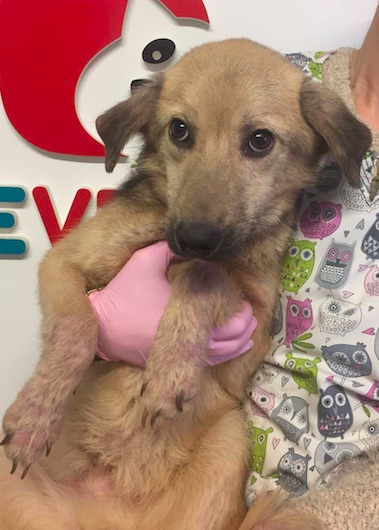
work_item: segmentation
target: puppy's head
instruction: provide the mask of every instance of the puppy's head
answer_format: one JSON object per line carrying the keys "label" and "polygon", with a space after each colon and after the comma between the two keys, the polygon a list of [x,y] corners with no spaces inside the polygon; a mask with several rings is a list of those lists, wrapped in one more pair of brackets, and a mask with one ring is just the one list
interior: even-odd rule
{"label": "puppy's head", "polygon": [[231,257],[251,239],[263,237],[289,216],[301,191],[314,183],[321,157],[329,151],[334,153],[348,181],[353,185],[358,185],[361,160],[371,141],[369,130],[353,117],[337,96],[324,87],[304,78],[303,74],[278,53],[244,38],[206,44],[192,50],[169,70],[137,89],[130,99],[118,105],[97,119],[97,127],[106,147],[106,169],[112,171],[126,142],[132,134],[140,133],[144,136],[145,146],[141,159],[141,171],[158,174],[165,179],[168,214],[168,240],[173,251],[186,257],[198,257],[204,259],[220,259]]}

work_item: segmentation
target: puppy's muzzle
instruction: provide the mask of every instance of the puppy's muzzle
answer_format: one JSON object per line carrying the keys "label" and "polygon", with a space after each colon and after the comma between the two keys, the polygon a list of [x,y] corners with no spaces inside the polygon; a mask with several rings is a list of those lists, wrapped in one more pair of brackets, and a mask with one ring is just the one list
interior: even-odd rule
{"label": "puppy's muzzle", "polygon": [[213,259],[216,255],[221,243],[221,230],[215,225],[204,223],[188,221],[180,221],[177,225],[173,232],[173,236],[170,245],[173,251],[179,255],[188,258],[198,258],[208,260]]}

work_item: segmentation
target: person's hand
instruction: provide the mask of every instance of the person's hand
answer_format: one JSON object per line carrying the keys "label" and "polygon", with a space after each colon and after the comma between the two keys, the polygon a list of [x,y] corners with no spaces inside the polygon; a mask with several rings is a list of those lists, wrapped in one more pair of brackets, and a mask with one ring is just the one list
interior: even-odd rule
{"label": "person's hand", "polygon": [[[174,255],[170,250],[167,243],[162,241],[136,252],[116,276],[103,290],[90,292],[89,298],[98,320],[99,329],[97,354],[100,358],[110,361],[124,361],[144,368],[155,337],[160,319],[168,303],[172,287],[166,277],[167,268]],[[240,311],[234,315],[226,325],[213,330],[208,346],[207,364],[212,366],[237,357],[252,347],[253,343],[251,337],[257,325],[257,319],[253,316],[251,306],[244,301]]]}

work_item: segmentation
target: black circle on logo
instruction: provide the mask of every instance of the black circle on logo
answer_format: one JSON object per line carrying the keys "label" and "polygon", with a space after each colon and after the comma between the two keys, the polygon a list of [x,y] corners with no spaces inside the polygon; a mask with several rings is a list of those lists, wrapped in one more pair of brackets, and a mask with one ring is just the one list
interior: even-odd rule
{"label": "black circle on logo", "polygon": [[161,39],[157,39],[147,44],[142,53],[142,57],[144,61],[149,64],[160,64],[166,61],[172,57],[175,51],[175,44],[172,40],[163,38]]}

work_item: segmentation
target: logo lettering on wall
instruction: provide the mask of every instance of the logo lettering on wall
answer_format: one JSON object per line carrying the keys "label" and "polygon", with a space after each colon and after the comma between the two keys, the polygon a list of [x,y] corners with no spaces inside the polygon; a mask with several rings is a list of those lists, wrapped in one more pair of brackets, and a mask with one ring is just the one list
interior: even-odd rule
{"label": "logo lettering on wall", "polygon": [[[58,241],[69,231],[79,224],[86,212],[88,206],[92,197],[91,191],[87,189],[80,189],[77,191],[70,208],[69,212],[62,228],[59,225],[56,212],[55,212],[52,199],[47,187],[40,186],[33,189],[33,196],[50,241],[52,245]],[[112,196],[115,190],[103,189],[98,192],[96,199],[97,207],[103,206]]]}
{"label": "logo lettering on wall", "polygon": [[26,190],[22,187],[0,186],[0,257],[11,258],[21,258],[27,253],[28,243],[24,238],[4,237],[4,234],[13,231],[18,221],[16,212],[3,209],[4,207],[7,208],[22,207],[26,200],[27,196]]}
{"label": "logo lettering on wall", "polygon": [[[80,123],[75,109],[75,92],[82,72],[99,52],[120,39],[128,0],[66,0],[62,1],[42,0],[0,0],[0,73],[2,101],[9,121],[23,138],[46,154],[53,153],[67,156],[79,162],[82,157],[98,157],[100,162],[104,155],[104,147],[90,136]],[[28,240],[9,236],[17,224],[18,218],[14,208],[21,208],[27,199],[27,192],[23,186],[2,186],[0,190],[0,258],[24,258],[28,248]],[[32,195],[51,243],[55,243],[68,231],[75,227],[84,216],[93,193],[87,189],[78,189],[64,224],[60,227],[48,188],[41,186],[32,189]],[[175,18],[193,20],[209,24],[207,12],[202,0],[158,0]],[[176,46],[170,39],[158,39],[148,44],[143,51],[143,60],[149,64],[160,64],[172,57]],[[96,197],[98,208],[110,199],[113,190],[100,190]]]}
{"label": "logo lettering on wall", "polygon": [[[91,191],[87,189],[79,189],[76,193],[65,221],[62,228],[60,227],[57,214],[54,208],[54,202],[47,187],[43,186],[38,186],[32,190],[33,197],[51,244],[53,245],[58,241],[69,231],[78,225],[85,215],[88,206],[93,196]],[[15,258],[23,258],[27,252],[29,244],[27,239],[8,236],[7,234],[15,228],[18,220],[16,211],[5,209],[6,208],[22,208],[27,200],[27,192],[24,187],[8,186],[0,186],[0,258],[14,259]],[[96,198],[96,204],[98,208],[101,207],[109,201],[114,193],[113,189],[103,189],[98,191]]]}

